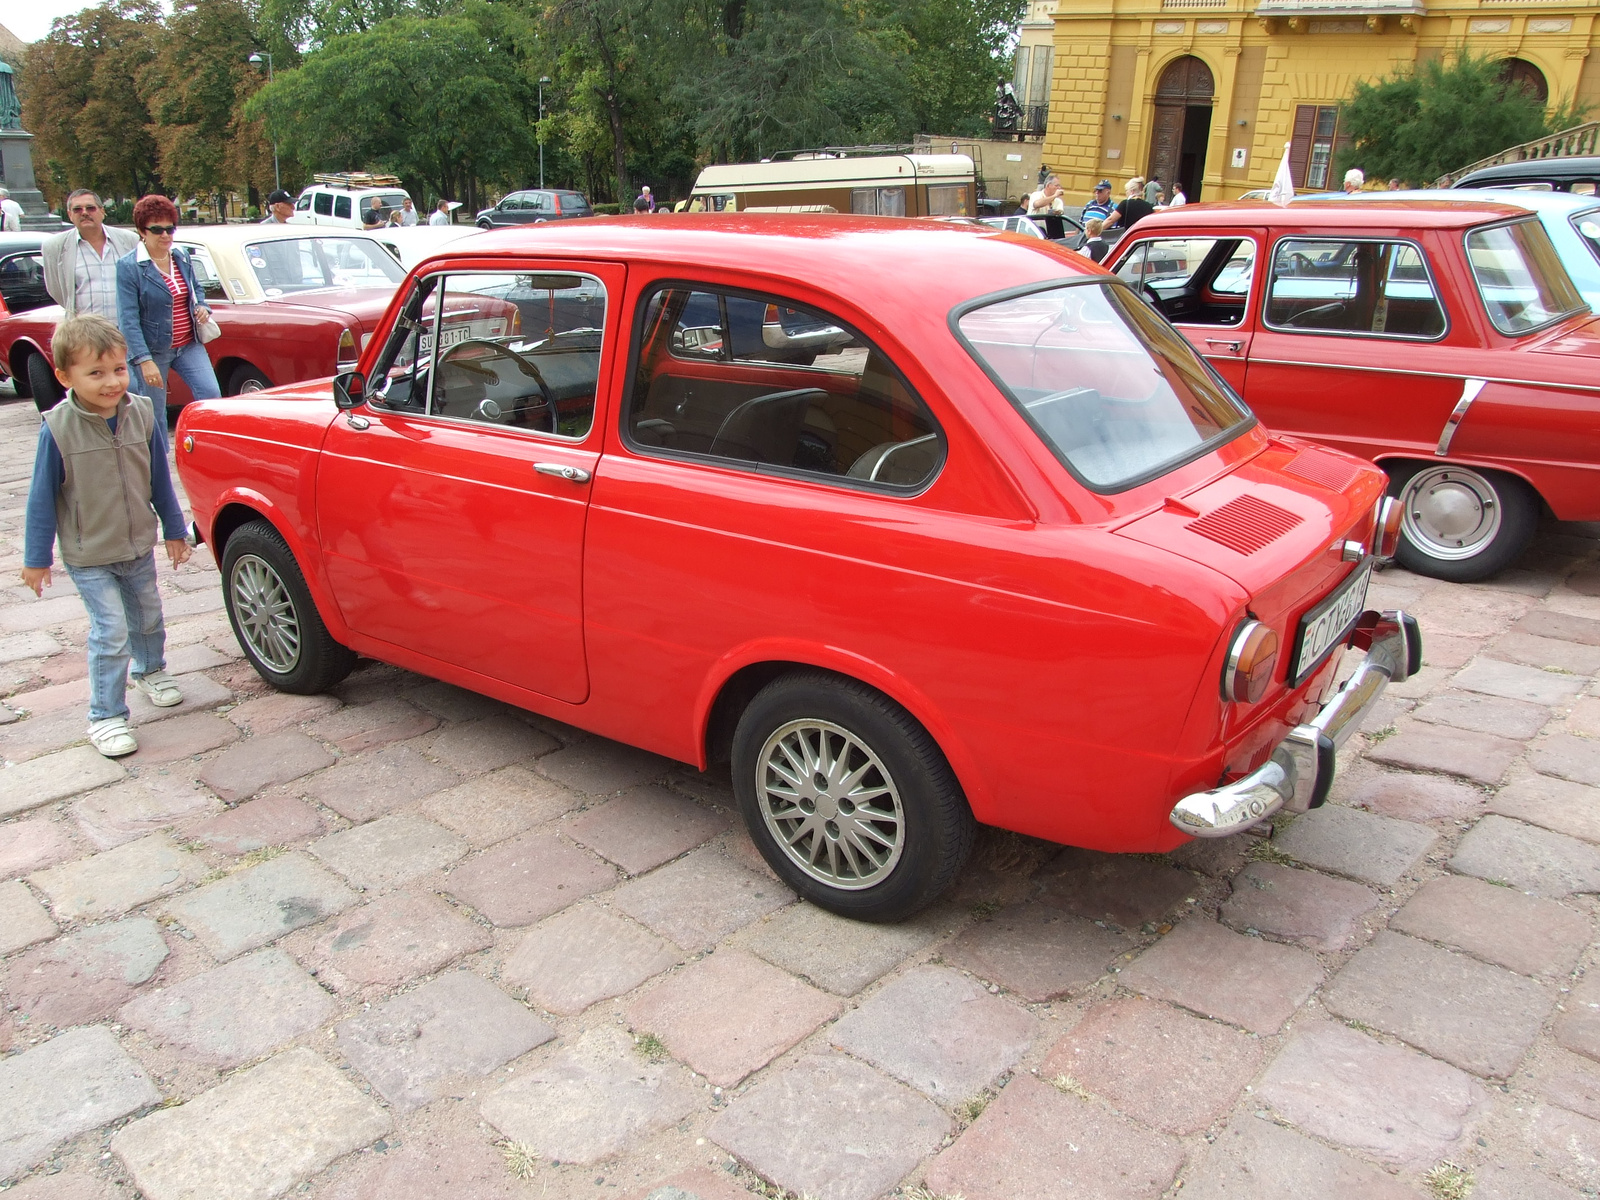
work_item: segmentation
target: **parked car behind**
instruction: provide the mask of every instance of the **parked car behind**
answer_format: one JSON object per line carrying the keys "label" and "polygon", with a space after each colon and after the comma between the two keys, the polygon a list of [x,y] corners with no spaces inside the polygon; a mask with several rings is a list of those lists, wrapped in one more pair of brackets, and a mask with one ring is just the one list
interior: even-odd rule
{"label": "parked car behind", "polygon": [[1383,465],[1405,513],[1399,560],[1412,570],[1449,580],[1481,579],[1507,566],[1527,547],[1544,504],[1561,520],[1600,520],[1600,325],[1564,269],[1539,218],[1522,208],[1490,202],[1376,199],[1204,206],[1165,211],[1144,219],[1113,253],[1107,265],[1148,298],[1273,429],[1321,441]]}
{"label": "parked car behind", "polygon": [[406,270],[449,244],[470,236],[475,236],[481,231],[474,225],[449,225],[433,226],[420,224],[412,227],[386,226],[375,231],[371,234],[386,247]]}
{"label": "parked car behind", "polygon": [[21,313],[53,303],[44,285],[41,249],[45,234],[30,233],[0,233],[0,317],[13,313]]}
{"label": "parked car behind", "polygon": [[[979,821],[1085,847],[1156,852],[1323,801],[1341,744],[1385,688],[1420,665],[1420,638],[1410,617],[1365,609],[1366,583],[1399,534],[1380,471],[1346,454],[1271,435],[1132,288],[1058,245],[957,226],[872,218],[700,215],[569,223],[449,247],[408,279],[356,368],[332,381],[193,405],[180,418],[178,464],[201,536],[220,561],[230,619],[249,661],[277,689],[308,694],[333,686],[364,653],[700,767],[727,759],[750,834],[783,882],[833,911],[870,919],[898,918],[930,902],[958,874]],[[734,299],[843,339],[809,363],[735,330]],[[581,287],[602,299],[589,329],[530,328],[525,314]],[[1342,691],[1335,688],[1344,648],[1368,652]]]}
{"label": "parked car behind", "polygon": [[592,216],[594,211],[585,195],[579,191],[531,189],[510,193],[492,207],[479,211],[475,224],[481,229],[486,229],[544,223]]}
{"label": "parked car behind", "polygon": [[[401,211],[405,200],[410,198],[397,177],[357,173],[337,173],[316,176],[313,184],[305,188],[297,198],[289,223],[340,227],[361,230],[385,223],[392,212]],[[367,219],[375,199],[380,219],[375,222]]]}
{"label": "parked car behind", "polygon": [[[352,230],[316,230],[301,226],[230,225],[226,226],[180,226],[176,244],[189,253],[205,299],[223,333],[206,346],[225,396],[252,391],[277,383],[325,377],[353,364],[405,272],[386,248],[372,237]],[[50,373],[49,343],[62,309],[52,303],[0,321],[0,371],[15,378],[43,412],[60,399],[61,391]],[[174,376],[167,394],[169,410],[191,400],[186,384]]]}
{"label": "parked car behind", "polygon": [[1535,159],[1486,167],[1469,173],[1455,182],[1455,188],[1479,189],[1488,188],[1539,189],[1589,195],[1600,193],[1600,156],[1573,156]]}

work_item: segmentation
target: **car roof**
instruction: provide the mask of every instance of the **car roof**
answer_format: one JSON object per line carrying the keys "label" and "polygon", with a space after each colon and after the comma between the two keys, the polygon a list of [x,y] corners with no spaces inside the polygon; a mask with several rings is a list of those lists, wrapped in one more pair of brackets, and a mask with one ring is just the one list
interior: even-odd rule
{"label": "car roof", "polygon": [[44,239],[47,235],[38,233],[25,232],[21,233],[0,233],[0,253],[9,253],[20,250],[35,250],[41,247]]}
{"label": "car roof", "polygon": [[180,225],[177,234],[177,241],[188,239],[203,242],[210,245],[235,245],[275,240],[315,237],[369,237],[366,231],[353,227],[301,224],[272,225],[258,224],[231,224],[227,225]]}
{"label": "car roof", "polygon": [[1409,189],[1392,192],[1360,192],[1342,199],[1347,200],[1358,200],[1364,203],[1376,203],[1385,198],[1393,200],[1427,199],[1460,200],[1475,203],[1488,202],[1515,206],[1536,212],[1548,210],[1561,211],[1573,211],[1600,206],[1600,196],[1541,190],[1529,190],[1506,188],[1439,189],[1435,190]]}
{"label": "car roof", "polygon": [[1379,200],[1352,202],[1347,196],[1336,199],[1311,199],[1297,201],[1286,208],[1264,201],[1209,203],[1164,210],[1141,219],[1134,228],[1141,230],[1162,226],[1192,224],[1197,220],[1209,225],[1252,227],[1264,225],[1340,229],[1363,225],[1386,228],[1401,227],[1436,229],[1460,229],[1526,214],[1522,208],[1492,200]]}
{"label": "car roof", "polygon": [[1573,156],[1504,163],[1472,171],[1456,181],[1458,187],[1468,180],[1511,180],[1526,181],[1591,179],[1600,177],[1600,156]]}

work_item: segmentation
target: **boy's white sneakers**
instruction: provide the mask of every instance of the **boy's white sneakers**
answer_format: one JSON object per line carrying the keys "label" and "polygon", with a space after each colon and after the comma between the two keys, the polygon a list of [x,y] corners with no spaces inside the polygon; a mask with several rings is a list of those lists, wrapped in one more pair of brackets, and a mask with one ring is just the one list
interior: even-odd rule
{"label": "boy's white sneakers", "polygon": [[183,696],[176,682],[164,669],[131,679],[134,686],[148,698],[152,704],[158,707],[170,707],[181,704]]}
{"label": "boy's white sneakers", "polygon": [[118,716],[91,722],[89,726],[89,738],[95,749],[108,758],[121,757],[135,752],[138,747],[136,739],[125,717]]}

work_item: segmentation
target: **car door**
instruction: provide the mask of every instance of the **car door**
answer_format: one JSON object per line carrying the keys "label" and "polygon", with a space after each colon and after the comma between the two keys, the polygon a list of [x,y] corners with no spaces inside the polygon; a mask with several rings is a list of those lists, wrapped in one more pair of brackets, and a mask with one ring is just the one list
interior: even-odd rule
{"label": "car door", "polygon": [[1432,455],[1451,411],[1462,395],[1464,375],[1452,365],[1450,315],[1422,244],[1409,238],[1319,234],[1280,236],[1273,245],[1266,269],[1260,326],[1251,343],[1244,395],[1247,401],[1273,431],[1309,437],[1370,459],[1392,451]]}
{"label": "car door", "polygon": [[[588,693],[582,614],[582,558],[590,488],[601,445],[602,380],[608,379],[625,271],[614,264],[542,262],[516,270],[446,270],[418,282],[394,336],[375,361],[368,403],[334,419],[320,459],[316,506],[328,577],[345,621],[362,634],[467,670],[569,702],[582,702]],[[518,297],[588,286],[607,297],[597,326],[563,333],[526,329],[518,305],[504,299],[510,275]]]}
{"label": "car door", "polygon": [[1255,295],[1260,235],[1254,231],[1230,231],[1224,236],[1187,236],[1137,237],[1125,251],[1120,245],[1115,273],[1128,282],[1170,320],[1221,376],[1241,395],[1245,388],[1248,356],[1254,329],[1251,299]]}

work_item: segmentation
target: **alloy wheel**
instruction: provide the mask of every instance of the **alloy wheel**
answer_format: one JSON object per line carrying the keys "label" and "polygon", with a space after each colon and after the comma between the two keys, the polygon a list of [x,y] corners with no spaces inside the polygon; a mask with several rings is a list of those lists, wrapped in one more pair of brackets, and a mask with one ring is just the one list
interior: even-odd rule
{"label": "alloy wheel", "polygon": [[299,661],[301,645],[300,624],[291,598],[282,580],[270,563],[255,554],[244,554],[234,563],[229,583],[238,627],[256,658],[272,671],[282,674],[290,673]]}

